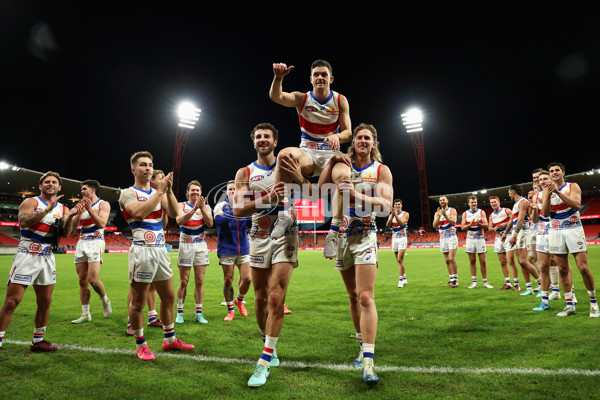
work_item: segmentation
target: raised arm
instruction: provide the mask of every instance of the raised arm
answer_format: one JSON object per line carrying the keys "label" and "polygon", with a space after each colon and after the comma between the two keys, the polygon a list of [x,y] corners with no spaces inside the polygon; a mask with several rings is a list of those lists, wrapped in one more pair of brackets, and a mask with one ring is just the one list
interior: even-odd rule
{"label": "raised arm", "polygon": [[283,78],[295,67],[291,66],[288,67],[285,63],[274,63],[273,65],[274,77],[270,88],[269,95],[270,99],[275,102],[286,107],[293,107],[300,108],[304,100],[304,94],[296,91],[292,92],[283,92],[282,85]]}

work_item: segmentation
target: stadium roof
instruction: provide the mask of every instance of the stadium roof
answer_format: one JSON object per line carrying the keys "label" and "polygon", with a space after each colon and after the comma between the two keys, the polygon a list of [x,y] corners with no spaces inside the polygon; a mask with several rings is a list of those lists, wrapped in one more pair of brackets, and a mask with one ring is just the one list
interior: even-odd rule
{"label": "stadium roof", "polygon": [[[508,196],[508,188],[513,184],[500,187],[484,189],[479,189],[467,192],[448,194],[442,194],[429,196],[429,199],[437,204],[440,197],[445,196],[448,198],[449,204],[456,208],[468,207],[467,201],[467,197],[472,194],[477,195],[479,205],[489,205],[489,196],[497,196],[502,203],[511,201]],[[590,193],[600,191],[600,170],[593,170],[579,173],[565,175],[565,181],[578,183],[581,188],[583,193]],[[526,193],[532,188],[532,182],[520,183]]]}
{"label": "stadium roof", "polygon": [[[41,177],[45,172],[41,172],[19,167],[8,165],[3,165],[0,169],[0,193],[5,193],[13,195],[19,195],[24,198],[25,197],[39,194],[39,181]],[[63,194],[65,199],[75,202],[81,198],[80,190],[82,181],[72,179],[61,176],[62,184],[62,189],[60,194]],[[107,186],[101,186],[100,195],[104,200],[111,202],[118,201],[121,189]]]}

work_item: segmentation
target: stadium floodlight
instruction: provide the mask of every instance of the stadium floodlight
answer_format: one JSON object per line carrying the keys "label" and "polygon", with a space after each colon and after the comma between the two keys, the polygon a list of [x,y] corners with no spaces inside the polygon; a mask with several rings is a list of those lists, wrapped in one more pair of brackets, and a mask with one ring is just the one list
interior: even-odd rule
{"label": "stadium floodlight", "polygon": [[9,168],[10,166],[9,164],[4,161],[0,161],[0,170],[5,170]]}
{"label": "stadium floodlight", "polygon": [[184,102],[179,105],[177,112],[180,120],[178,125],[183,128],[194,129],[195,125],[199,118],[201,110],[195,107],[192,103],[188,102]]}
{"label": "stadium floodlight", "polygon": [[402,120],[408,134],[409,133],[418,132],[423,130],[422,125],[423,119],[421,111],[418,109],[412,109],[401,115]]}
{"label": "stadium floodlight", "polygon": [[412,141],[414,153],[417,161],[419,174],[420,192],[421,220],[423,228],[427,231],[431,229],[431,216],[429,208],[429,204],[428,187],[426,174],[424,145],[423,136],[423,126],[422,128],[423,117],[422,112],[417,108],[413,108],[405,113],[401,114],[403,124]]}
{"label": "stadium floodlight", "polygon": [[176,197],[178,196],[179,181],[183,156],[186,147],[190,132],[194,129],[197,122],[198,122],[201,110],[195,106],[192,102],[187,101],[180,103],[177,109],[177,114],[179,118],[179,121],[176,134],[174,155],[173,160],[173,191]]}

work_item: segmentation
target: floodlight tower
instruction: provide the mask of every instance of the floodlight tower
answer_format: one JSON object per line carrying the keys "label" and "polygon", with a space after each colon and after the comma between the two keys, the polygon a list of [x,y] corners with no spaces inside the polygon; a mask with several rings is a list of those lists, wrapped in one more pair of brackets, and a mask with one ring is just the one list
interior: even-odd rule
{"label": "floodlight tower", "polygon": [[424,228],[427,231],[431,230],[431,219],[429,207],[429,201],[425,162],[425,158],[422,123],[423,120],[421,111],[417,109],[412,109],[401,115],[406,131],[410,136],[418,166],[419,175],[420,193],[421,220]]}
{"label": "floodlight tower", "polygon": [[197,121],[198,121],[201,110],[195,107],[192,103],[184,102],[178,107],[177,112],[179,119],[176,135],[174,156],[173,159],[173,192],[178,199],[178,190],[181,167],[181,163],[189,135],[194,128]]}

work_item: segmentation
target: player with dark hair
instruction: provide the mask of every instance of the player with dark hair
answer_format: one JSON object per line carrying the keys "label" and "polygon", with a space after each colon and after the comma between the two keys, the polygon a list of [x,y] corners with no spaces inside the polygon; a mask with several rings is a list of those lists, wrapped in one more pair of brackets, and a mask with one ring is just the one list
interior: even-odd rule
{"label": "player with dark hair", "polygon": [[12,320],[13,314],[21,301],[27,288],[32,285],[35,292],[37,307],[34,322],[33,338],[30,350],[34,352],[47,352],[56,351],[57,347],[44,339],[49,315],[53,289],[56,281],[56,265],[53,249],[58,243],[61,237],[67,237],[73,228],[74,220],[83,209],[83,203],[78,203],[71,211],[58,201],[64,196],[58,194],[61,190],[62,181],[58,172],[48,171],[40,179],[39,184],[40,196],[26,198],[20,205],[18,214],[21,237],[9,275],[4,303],[0,311],[0,350],[5,332]]}
{"label": "player with dark hair", "polygon": [[81,225],[79,239],[77,243],[74,261],[79,279],[80,297],[82,308],[82,316],[70,322],[76,324],[91,321],[90,302],[90,285],[100,297],[103,307],[103,317],[108,318],[112,312],[111,303],[107,295],[103,282],[98,279],[105,249],[104,229],[108,221],[111,208],[110,203],[99,198],[100,183],[96,180],[86,180],[81,183],[81,192],[83,200],[84,211],[78,216],[76,225]]}
{"label": "player with dark hair", "polygon": [[394,253],[399,269],[399,278],[397,287],[402,288],[407,282],[404,262],[404,258],[407,247],[407,225],[410,215],[408,212],[402,210],[403,203],[401,199],[394,199],[392,210],[385,225],[388,227],[392,226],[392,250]]}
{"label": "player with dark hair", "polygon": [[[350,141],[352,137],[348,98],[330,89],[334,79],[331,64],[324,60],[316,60],[311,64],[310,75],[312,90],[304,93],[299,91],[287,92],[283,91],[282,84],[284,77],[288,75],[294,67],[281,63],[273,64],[274,77],[269,93],[271,100],[286,107],[295,108],[298,114],[300,127],[302,135],[299,147],[286,147],[278,155],[279,165],[276,169],[275,182],[292,183],[292,176],[281,168],[283,159],[292,157],[298,160],[302,174],[306,176],[318,176],[334,154],[339,153],[340,143],[345,143]],[[292,223],[293,217],[289,214],[288,199],[286,196],[278,205],[278,218],[271,234],[272,239],[283,235],[287,226]],[[335,257],[337,239],[328,234],[324,251],[326,257],[331,258]],[[332,221],[333,232],[338,233],[342,210],[334,206],[334,215]],[[334,205],[337,200],[334,194]]]}
{"label": "player with dark hair", "polygon": [[441,196],[438,200],[440,205],[434,215],[434,219],[432,224],[434,228],[438,229],[440,237],[440,250],[444,257],[449,275],[449,282],[445,285],[454,288],[458,287],[458,275],[456,259],[456,254],[458,246],[458,239],[456,234],[457,212],[455,208],[449,206],[447,196]]}
{"label": "player with dark hair", "polygon": [[[252,129],[251,136],[257,155],[257,160],[237,171],[235,178],[236,185],[233,206],[233,216],[238,217],[252,216],[252,224],[249,234],[249,250],[252,279],[255,295],[255,312],[260,332],[264,342],[262,353],[256,364],[254,372],[247,383],[249,387],[258,387],[264,385],[270,374],[270,368],[280,364],[275,348],[284,323],[284,301],[293,269],[297,267],[298,231],[296,220],[285,230],[284,235],[274,240],[270,235],[277,216],[277,205],[285,193],[285,182],[275,182],[275,169],[277,161],[274,151],[277,145],[278,131],[271,123],[259,123]],[[291,212],[295,215],[292,204]]]}
{"label": "player with dark hair", "polygon": [[201,185],[196,179],[188,183],[186,190],[186,201],[179,204],[178,215],[175,220],[180,227],[180,236],[178,256],[179,282],[177,289],[177,310],[176,323],[184,323],[184,305],[191,268],[194,268],[194,277],[195,321],[199,323],[208,323],[203,314],[204,280],[206,268],[209,264],[208,250],[204,232],[206,227],[211,228],[213,224],[212,210],[203,197]]}
{"label": "player with dark hair", "polygon": [[154,360],[155,356],[150,350],[146,342],[143,331],[143,308],[146,303],[149,286],[153,284],[161,300],[160,313],[163,322],[164,340],[162,345],[163,351],[180,350],[192,350],[194,346],[185,343],[174,335],[174,305],[173,274],[170,259],[165,246],[163,227],[163,208],[174,219],[177,215],[177,201],[172,191],[172,173],[167,174],[164,178],[156,181],[156,188],[152,188],[150,183],[153,175],[153,158],[149,152],[137,152],[130,157],[131,171],[134,177],[134,185],[122,191],[118,201],[124,218],[132,230],[133,240],[128,256],[130,295],[129,317],[136,342],[136,355],[142,360]]}
{"label": "player with dark hair", "polygon": [[575,306],[572,296],[572,278],[569,273],[568,254],[572,254],[579,270],[590,299],[590,317],[596,318],[600,317],[599,307],[597,303],[594,279],[588,266],[587,245],[579,211],[581,207],[581,189],[577,183],[565,182],[565,167],[561,163],[553,162],[548,165],[550,181],[543,190],[541,215],[549,218],[550,227],[548,239],[549,245],[549,252],[555,257],[563,285],[566,303],[565,309],[556,315],[562,317],[575,314]]}

